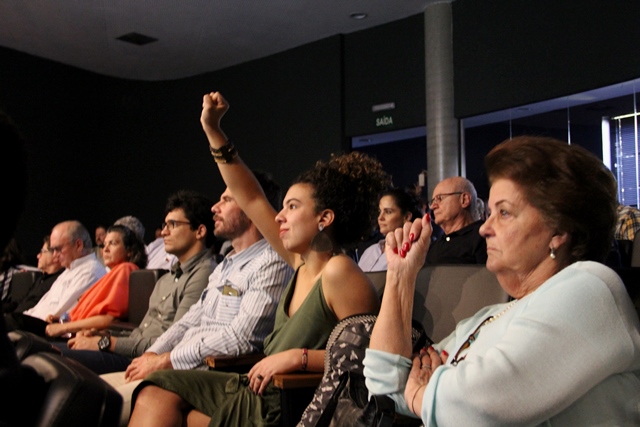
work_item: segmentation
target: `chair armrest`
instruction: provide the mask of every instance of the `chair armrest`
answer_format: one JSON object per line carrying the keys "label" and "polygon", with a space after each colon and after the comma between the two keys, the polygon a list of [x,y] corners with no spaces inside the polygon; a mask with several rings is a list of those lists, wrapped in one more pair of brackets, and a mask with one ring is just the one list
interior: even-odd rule
{"label": "chair armrest", "polygon": [[317,387],[321,381],[324,373],[314,372],[312,373],[296,373],[278,374],[274,375],[272,380],[275,387],[285,390],[291,389],[311,387]]}
{"label": "chair armrest", "polygon": [[266,356],[261,353],[255,353],[253,354],[249,354],[237,356],[207,356],[205,359],[207,365],[210,369],[223,370],[232,370],[234,371],[241,368],[249,368],[264,358]]}

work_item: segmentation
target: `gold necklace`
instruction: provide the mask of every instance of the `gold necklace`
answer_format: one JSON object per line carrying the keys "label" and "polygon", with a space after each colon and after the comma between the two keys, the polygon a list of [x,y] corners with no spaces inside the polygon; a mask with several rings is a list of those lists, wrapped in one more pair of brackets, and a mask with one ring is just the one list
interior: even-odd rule
{"label": "gold necklace", "polygon": [[490,316],[483,321],[469,336],[456,353],[454,357],[451,362],[451,365],[456,366],[460,361],[464,360],[466,356],[460,356],[460,353],[466,349],[476,340],[481,328],[486,325],[494,321],[500,317],[519,301],[515,299],[501,312],[499,314]]}

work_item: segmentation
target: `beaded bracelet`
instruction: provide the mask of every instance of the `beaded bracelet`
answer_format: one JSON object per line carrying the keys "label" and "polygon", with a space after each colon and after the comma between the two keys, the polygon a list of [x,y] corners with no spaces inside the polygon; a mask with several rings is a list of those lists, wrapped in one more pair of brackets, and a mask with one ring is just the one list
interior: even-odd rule
{"label": "beaded bracelet", "polygon": [[224,164],[229,163],[239,155],[233,143],[227,140],[227,143],[223,146],[218,149],[214,148],[210,146],[210,150],[212,155],[214,159],[217,163],[222,163]]}
{"label": "beaded bracelet", "polygon": [[303,348],[302,351],[303,351],[302,356],[302,362],[301,369],[302,371],[306,371],[307,370],[308,360],[308,350],[307,348]]}

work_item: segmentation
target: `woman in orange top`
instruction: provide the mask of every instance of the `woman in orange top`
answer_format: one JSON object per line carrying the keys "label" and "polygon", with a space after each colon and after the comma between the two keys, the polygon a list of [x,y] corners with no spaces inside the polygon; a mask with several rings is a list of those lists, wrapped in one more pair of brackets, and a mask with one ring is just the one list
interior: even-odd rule
{"label": "woman in orange top", "polygon": [[59,317],[51,315],[47,318],[46,335],[50,337],[59,337],[85,329],[105,329],[117,318],[126,318],[128,314],[129,277],[131,272],[146,267],[147,259],[144,243],[128,228],[122,225],[115,225],[108,228],[104,244],[103,255],[105,265],[111,270],[99,280],[81,296],[75,307],[62,316],[69,315],[63,324]]}

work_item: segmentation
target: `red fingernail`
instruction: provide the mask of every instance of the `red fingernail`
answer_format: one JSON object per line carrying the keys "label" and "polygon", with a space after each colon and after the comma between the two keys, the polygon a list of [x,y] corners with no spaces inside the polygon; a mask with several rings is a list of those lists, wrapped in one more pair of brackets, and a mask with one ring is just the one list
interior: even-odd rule
{"label": "red fingernail", "polygon": [[433,346],[429,346],[429,349],[435,351],[434,347]]}
{"label": "red fingernail", "polygon": [[448,352],[445,350],[443,350],[442,353],[443,356],[448,357]]}
{"label": "red fingernail", "polygon": [[402,247],[402,249],[404,252],[408,252],[410,248],[410,244],[407,242],[405,242]]}
{"label": "red fingernail", "polygon": [[405,251],[402,249],[401,249],[399,254],[403,259],[406,255],[406,251]]}
{"label": "red fingernail", "polygon": [[428,223],[432,222],[431,221],[431,218],[429,213],[426,214],[426,215]]}
{"label": "red fingernail", "polygon": [[414,242],[415,240],[415,235],[414,233],[410,233],[409,237],[411,242]]}
{"label": "red fingernail", "polygon": [[393,247],[393,252],[396,254],[398,254],[398,250],[396,246],[394,249]]}

